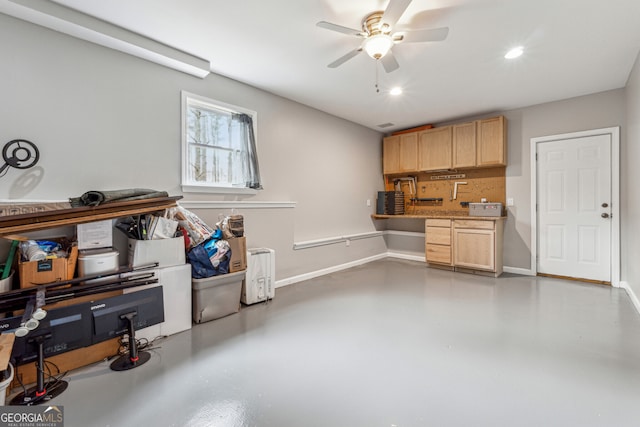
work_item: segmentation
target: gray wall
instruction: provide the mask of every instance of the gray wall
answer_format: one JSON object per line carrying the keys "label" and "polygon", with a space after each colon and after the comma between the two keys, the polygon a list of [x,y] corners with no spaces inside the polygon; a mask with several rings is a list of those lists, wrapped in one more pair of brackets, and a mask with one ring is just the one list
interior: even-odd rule
{"label": "gray wall", "polygon": [[[507,198],[514,198],[514,206],[509,208],[504,239],[504,266],[526,269],[531,269],[531,169],[530,142],[531,138],[551,135],[618,126],[623,127],[625,122],[625,95],[624,88],[605,92],[503,112],[508,121],[508,161],[506,186]],[[624,142],[624,127],[621,133]]]}
{"label": "gray wall", "polygon": [[[270,247],[276,249],[278,280],[375,257],[387,251],[383,237],[355,240],[348,246],[341,244],[294,251],[293,243],[387,229],[424,232],[424,225],[371,220],[376,193],[383,188],[381,169],[381,134],[215,74],[203,80],[11,18],[0,14],[0,53],[6,66],[0,67],[4,103],[0,103],[0,136],[6,141],[16,138],[30,139],[39,145],[42,159],[37,167],[25,171],[11,170],[1,179],[0,199],[38,199],[57,200],[79,195],[88,190],[145,187],[167,190],[171,195],[180,195],[180,90],[184,90],[258,111],[258,146],[265,189],[258,196],[242,197],[196,194],[185,195],[184,201],[238,201],[236,211],[244,215],[249,247]],[[508,142],[507,197],[514,199],[505,230],[504,266],[530,270],[531,221],[530,208],[530,138],[611,126],[622,126],[622,158],[638,158],[637,147],[626,143],[625,117],[629,118],[629,135],[638,141],[638,64],[627,88],[611,91],[503,112],[508,120]],[[635,230],[630,213],[640,203],[625,187],[633,179],[621,180],[628,207],[622,226]],[[243,203],[255,201],[295,201],[295,208],[245,208]],[[214,224],[226,209],[194,209],[206,222]],[[399,236],[388,238],[390,248],[413,253],[414,239],[404,247]],[[640,250],[624,240],[631,254],[638,254]],[[634,168],[622,164],[623,173],[634,174]],[[624,266],[630,276],[640,276],[631,266]]]}
{"label": "gray wall", "polygon": [[[258,195],[238,197],[206,194],[187,194],[183,201],[238,201],[236,212],[244,214],[248,247],[270,247],[276,250],[276,276],[278,280],[364,259],[387,252],[383,236],[355,241],[350,245],[333,245],[296,251],[292,249],[294,242],[376,231],[370,215],[375,210],[375,195],[383,186],[381,167],[381,134],[366,128],[218,75],[200,79],[0,14],[0,53],[3,65],[0,69],[2,88],[0,144],[19,137],[38,144],[42,158],[36,167],[23,171],[12,168],[1,180],[0,199],[31,200],[64,200],[88,191],[138,187],[165,190],[171,195],[180,195],[180,91],[184,90],[258,111],[258,149],[265,190]],[[295,208],[243,208],[243,202],[295,201]],[[193,210],[212,226],[226,210],[215,208]]]}
{"label": "gray wall", "polygon": [[640,219],[638,215],[640,211],[640,190],[636,187],[640,181],[640,169],[638,165],[640,161],[640,55],[639,53],[626,87],[626,142],[621,149],[621,173],[622,237],[621,241],[622,263],[621,279],[626,282],[636,297],[640,297],[640,238]]}
{"label": "gray wall", "polygon": [[[530,150],[531,138],[551,135],[618,126],[625,127],[625,89],[617,89],[605,92],[517,109],[493,112],[479,116],[461,118],[455,121],[437,124],[444,125],[503,114],[508,121],[508,166],[506,170],[506,188],[507,198],[514,198],[514,207],[509,207],[504,236],[504,266],[524,273],[531,268],[531,177]],[[424,232],[424,222],[404,219],[384,220],[386,228],[396,230]],[[400,242],[403,238],[396,235],[394,239],[387,238],[390,251],[407,252]],[[622,127],[622,143],[626,132]]]}

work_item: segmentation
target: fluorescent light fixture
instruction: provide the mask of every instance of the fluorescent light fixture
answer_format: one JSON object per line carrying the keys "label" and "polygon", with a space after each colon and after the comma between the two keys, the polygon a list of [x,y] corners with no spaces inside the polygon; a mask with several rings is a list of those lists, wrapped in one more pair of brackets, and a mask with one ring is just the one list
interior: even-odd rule
{"label": "fluorescent light fixture", "polygon": [[522,55],[523,53],[523,48],[522,46],[518,46],[513,48],[506,53],[504,57],[507,59],[513,59],[518,57]]}
{"label": "fluorescent light fixture", "polygon": [[374,59],[379,59],[386,55],[394,44],[392,37],[386,34],[377,34],[366,39],[364,43],[364,49],[369,56]]}
{"label": "fluorescent light fixture", "polygon": [[401,87],[395,87],[391,89],[389,93],[392,95],[397,96],[402,94],[402,92],[403,92]]}
{"label": "fluorescent light fixture", "polygon": [[99,19],[90,16],[54,2],[46,0],[0,0],[0,12],[62,33],[132,55],[203,79],[210,73],[210,63],[206,60]]}

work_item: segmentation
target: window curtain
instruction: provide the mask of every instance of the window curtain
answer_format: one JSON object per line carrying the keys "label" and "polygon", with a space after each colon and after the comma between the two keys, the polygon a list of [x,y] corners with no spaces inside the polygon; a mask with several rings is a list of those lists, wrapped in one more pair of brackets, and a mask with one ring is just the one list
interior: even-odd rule
{"label": "window curtain", "polygon": [[246,158],[246,186],[249,188],[258,189],[262,189],[255,139],[252,117],[246,114],[232,114],[232,120],[240,124],[242,131],[242,136],[247,155]]}

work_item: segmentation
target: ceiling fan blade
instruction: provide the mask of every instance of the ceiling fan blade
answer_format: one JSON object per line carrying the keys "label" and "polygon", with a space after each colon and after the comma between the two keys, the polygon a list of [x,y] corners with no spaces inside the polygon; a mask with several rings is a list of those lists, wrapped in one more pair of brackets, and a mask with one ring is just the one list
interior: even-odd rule
{"label": "ceiling fan blade", "polygon": [[382,22],[387,23],[390,27],[394,26],[408,7],[412,0],[390,0],[385,11],[383,12]]}
{"label": "ceiling fan blade", "polygon": [[356,56],[361,52],[362,52],[362,48],[358,48],[349,52],[336,60],[329,64],[328,65],[329,68],[336,68],[344,63],[350,59]]}
{"label": "ceiling fan blade", "polygon": [[394,71],[399,68],[399,65],[397,61],[391,51],[390,50],[387,54],[380,59],[381,62],[383,67],[387,73]]}
{"label": "ceiling fan blade", "polygon": [[358,36],[363,37],[365,34],[360,30],[358,30],[331,23],[325,21],[321,21],[316,24],[319,27],[338,32],[346,34]]}
{"label": "ceiling fan blade", "polygon": [[[438,41],[442,41],[446,39],[448,35],[449,29],[448,27],[441,27],[443,28],[428,29],[414,30],[403,32],[401,32],[402,36],[401,40],[403,43],[424,42]],[[395,40],[395,34],[394,37]]]}

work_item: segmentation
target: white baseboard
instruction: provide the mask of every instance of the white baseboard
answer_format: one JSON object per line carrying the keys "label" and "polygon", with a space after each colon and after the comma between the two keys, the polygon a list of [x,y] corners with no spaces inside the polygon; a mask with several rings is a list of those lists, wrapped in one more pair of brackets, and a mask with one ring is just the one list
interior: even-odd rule
{"label": "white baseboard", "polygon": [[529,269],[514,267],[503,266],[503,272],[514,274],[530,276],[535,276],[536,274],[533,270]]}
{"label": "white baseboard", "polygon": [[414,261],[425,262],[425,256],[423,255],[414,255],[396,252],[390,252],[392,251],[386,253],[386,255],[391,258],[395,258],[409,260]]}
{"label": "white baseboard", "polygon": [[[275,286],[277,288],[318,277],[368,263],[386,258],[392,258],[408,260],[412,261],[425,262],[424,255],[415,255],[391,251],[381,254],[361,259],[319,270],[318,270],[276,281]],[[502,271],[514,274],[533,276],[535,275],[530,269],[526,269],[513,267],[504,267]],[[640,313],[640,303],[636,300],[636,306]],[[628,292],[633,293],[629,288]]]}
{"label": "white baseboard", "polygon": [[277,288],[293,284],[299,282],[311,279],[357,266],[382,259],[387,258],[387,253],[383,253],[381,254],[361,259],[315,271],[295,276],[280,280],[276,280],[275,288]]}
{"label": "white baseboard", "polygon": [[634,292],[626,281],[620,281],[619,283],[619,287],[625,289],[634,306],[639,313],[640,313],[640,301]]}

